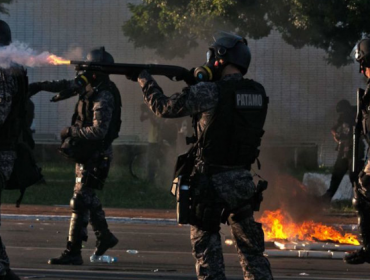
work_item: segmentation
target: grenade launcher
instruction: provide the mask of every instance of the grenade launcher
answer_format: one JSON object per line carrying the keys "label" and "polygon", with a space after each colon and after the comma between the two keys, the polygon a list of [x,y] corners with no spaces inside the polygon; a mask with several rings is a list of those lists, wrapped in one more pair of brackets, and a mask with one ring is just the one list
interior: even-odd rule
{"label": "grenade launcher", "polygon": [[190,85],[195,84],[195,79],[192,72],[182,67],[178,66],[171,65],[151,64],[136,64],[116,63],[110,64],[93,62],[85,61],[70,61],[70,65],[71,64],[75,65],[75,71],[95,71],[104,73],[108,74],[125,75],[130,77],[134,77],[139,75],[142,70],[146,70],[152,75],[158,75],[165,76],[173,81],[184,81]]}

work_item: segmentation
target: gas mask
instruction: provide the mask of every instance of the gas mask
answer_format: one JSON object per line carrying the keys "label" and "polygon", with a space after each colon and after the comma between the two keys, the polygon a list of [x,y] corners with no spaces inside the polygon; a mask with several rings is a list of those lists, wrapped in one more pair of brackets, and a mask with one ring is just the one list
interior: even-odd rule
{"label": "gas mask", "polygon": [[74,80],[77,87],[80,88],[84,88],[88,85],[90,84],[94,84],[96,80],[96,75],[93,73],[88,71],[84,71],[84,72],[77,73],[77,75]]}
{"label": "gas mask", "polygon": [[81,96],[87,94],[87,96],[91,95],[100,85],[109,80],[109,76],[103,73],[98,73],[87,71],[82,71],[84,72],[77,73],[77,75],[75,78],[75,83],[77,90]]}
{"label": "gas mask", "polygon": [[[221,77],[222,72],[226,65],[225,63],[221,64],[219,60],[216,57],[213,49],[210,49],[207,53],[207,63],[202,66],[198,67],[194,70],[194,76],[197,81],[200,82],[212,81],[219,80]],[[220,56],[221,56],[227,53],[225,48],[219,48],[217,51]]]}

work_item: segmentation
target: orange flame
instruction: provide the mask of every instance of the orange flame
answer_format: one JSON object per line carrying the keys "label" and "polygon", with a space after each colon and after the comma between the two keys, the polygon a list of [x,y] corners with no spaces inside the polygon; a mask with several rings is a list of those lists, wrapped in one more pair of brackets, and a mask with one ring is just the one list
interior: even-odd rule
{"label": "orange flame", "polygon": [[261,215],[260,221],[263,225],[263,229],[265,234],[266,240],[283,239],[293,240],[297,239],[301,240],[314,241],[318,240],[325,241],[330,240],[334,242],[348,244],[358,245],[360,244],[355,235],[346,232],[344,235],[332,227],[310,221],[306,221],[300,224],[295,223],[285,214],[279,209],[275,211],[266,211]]}
{"label": "orange flame", "polygon": [[70,60],[66,60],[62,58],[55,55],[51,55],[49,56],[48,56],[47,60],[50,64],[57,65],[66,64],[70,64]]}

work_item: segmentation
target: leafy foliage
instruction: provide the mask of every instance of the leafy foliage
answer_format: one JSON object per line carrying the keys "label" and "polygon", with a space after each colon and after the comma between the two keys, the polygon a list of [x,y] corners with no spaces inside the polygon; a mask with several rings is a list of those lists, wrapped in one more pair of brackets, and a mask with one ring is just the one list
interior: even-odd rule
{"label": "leafy foliage", "polygon": [[133,16],[122,26],[124,34],[133,42],[135,47],[142,47],[154,49],[157,54],[165,58],[183,57],[193,48],[197,47],[200,40],[210,40],[211,35],[218,30],[231,31],[250,38],[259,39],[268,36],[272,30],[277,30],[285,41],[296,48],[301,48],[305,46],[313,46],[325,50],[328,62],[338,67],[349,63],[351,50],[363,34],[370,33],[370,5],[368,0],[222,0],[144,0],[140,5],[127,4]]}
{"label": "leafy foliage", "polygon": [[14,0],[0,0],[0,13],[5,14],[9,14],[8,9],[4,7],[4,4],[9,4]]}

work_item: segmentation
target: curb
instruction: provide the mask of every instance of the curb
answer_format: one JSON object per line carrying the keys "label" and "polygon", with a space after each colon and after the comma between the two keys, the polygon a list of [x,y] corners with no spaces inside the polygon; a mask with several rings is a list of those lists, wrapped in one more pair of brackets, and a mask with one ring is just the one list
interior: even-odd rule
{"label": "curb", "polygon": [[[175,219],[148,218],[140,218],[118,217],[106,217],[106,221],[114,223],[133,224],[145,224],[168,225],[178,225]],[[71,216],[48,215],[26,215],[6,214],[2,214],[0,219],[7,220],[27,220],[50,221],[70,221]]]}
{"label": "curb", "polygon": [[[176,219],[154,218],[141,218],[119,217],[106,217],[106,221],[114,223],[133,224],[147,224],[168,225],[177,225]],[[37,215],[15,214],[2,214],[0,219],[7,220],[29,220],[52,221],[69,221],[71,217],[70,215],[66,216],[67,215]],[[358,231],[358,224],[331,224],[331,226],[342,229],[348,231]]]}

